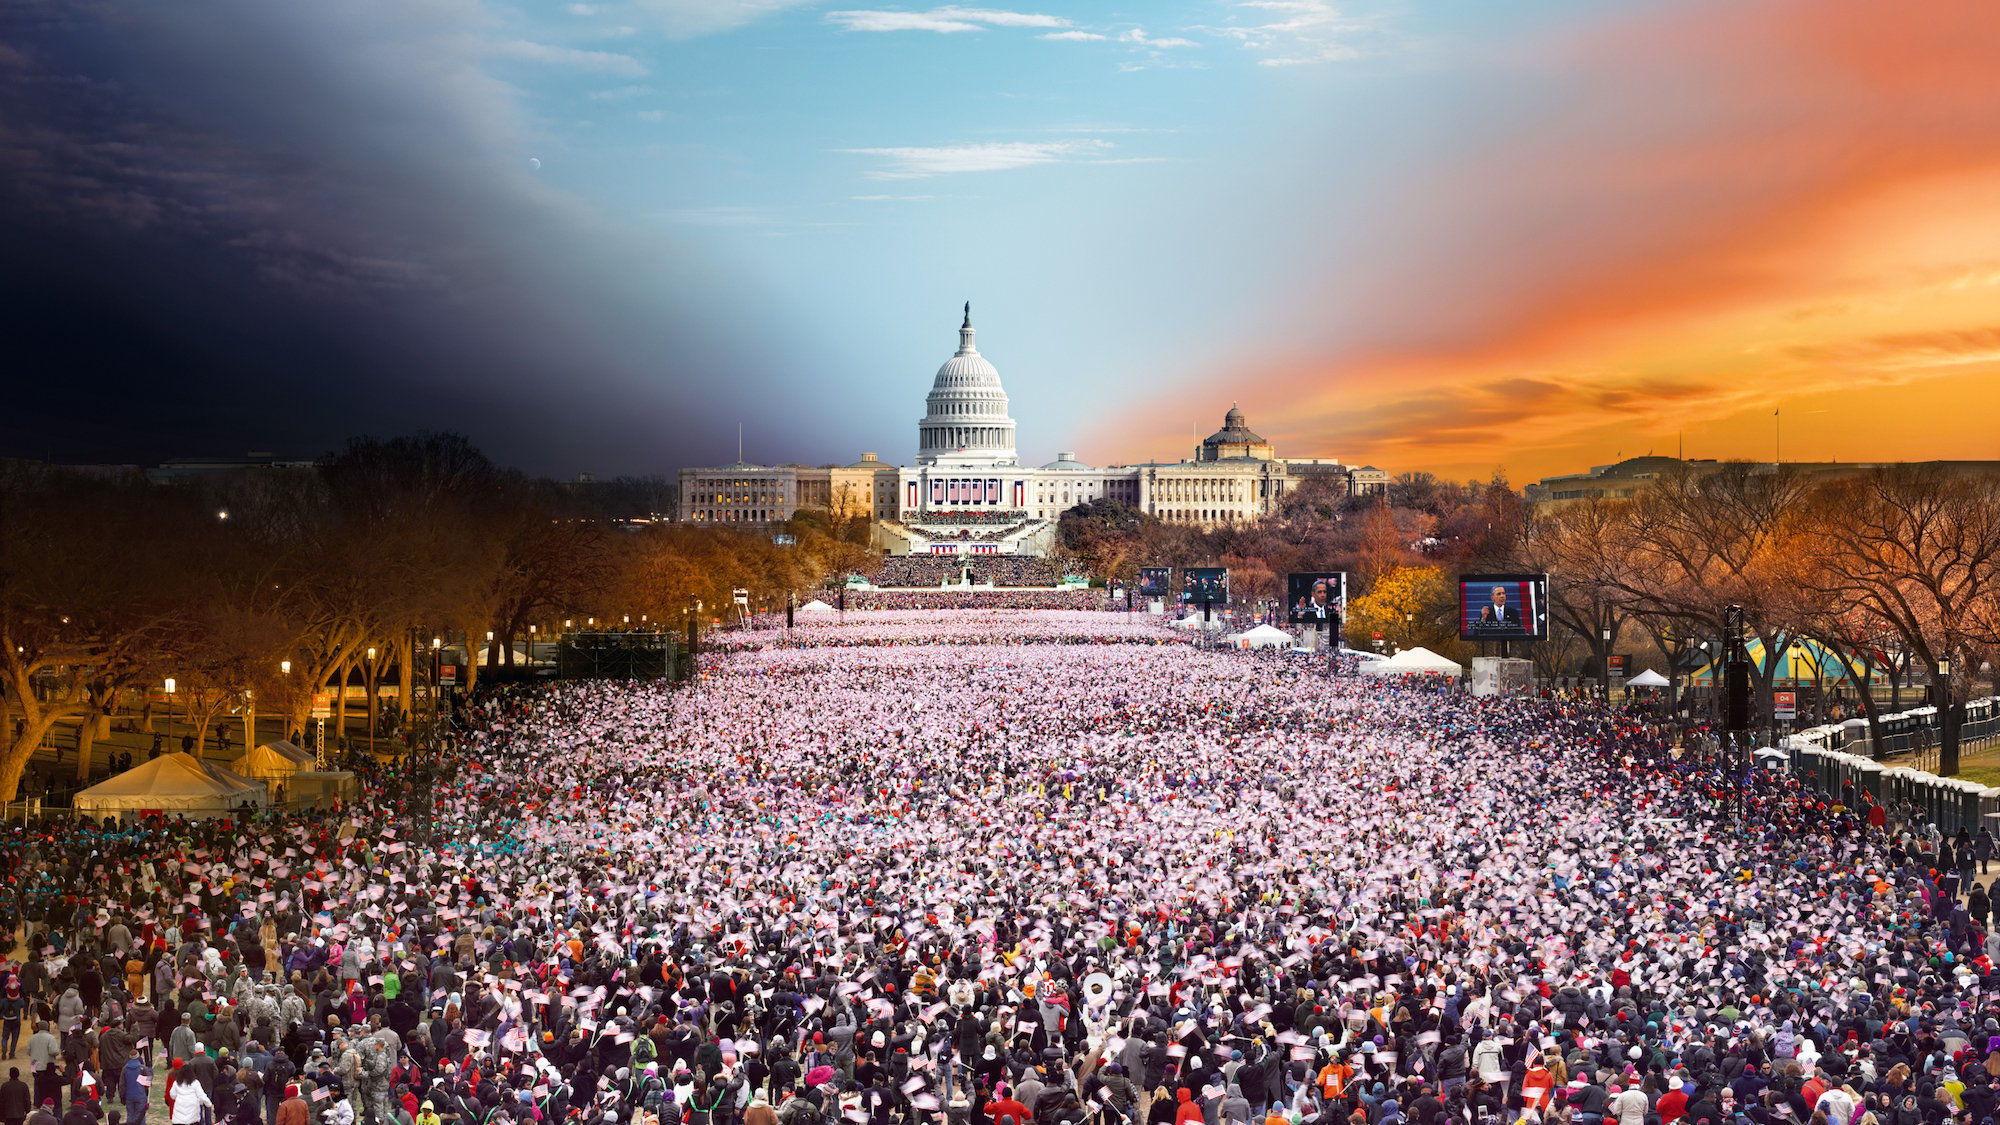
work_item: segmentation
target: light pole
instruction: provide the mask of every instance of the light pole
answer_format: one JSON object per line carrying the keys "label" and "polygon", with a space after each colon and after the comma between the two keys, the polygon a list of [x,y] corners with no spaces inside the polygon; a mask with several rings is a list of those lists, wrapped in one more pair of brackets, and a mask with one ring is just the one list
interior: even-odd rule
{"label": "light pole", "polygon": [[443,637],[435,635],[431,641],[431,655],[432,663],[430,685],[430,696],[432,715],[432,728],[431,732],[434,754],[440,716],[441,670],[441,653]]}
{"label": "light pole", "polygon": [[1609,627],[1605,627],[1600,630],[1603,651],[1602,670],[1602,684],[1606,703],[1610,701],[1610,649],[1612,637],[1612,631]]}
{"label": "light pole", "polygon": [[529,624],[528,631],[530,636],[527,655],[528,662],[531,666],[535,663],[536,655],[536,640],[538,632],[538,624]]}
{"label": "light pole", "polygon": [[1405,617],[1406,624],[1405,643],[1406,647],[1412,645],[1414,639],[1413,634],[1413,622],[1414,616],[1413,612],[1406,612]]}
{"label": "light pole", "polygon": [[176,682],[174,678],[166,677],[163,684],[165,694],[167,698],[167,708],[166,727],[169,752],[172,753],[172,726],[174,697],[176,690]]}
{"label": "light pole", "polygon": [[[1714,697],[1718,674],[1717,668],[1709,658],[1710,644],[1708,640],[1703,640],[1698,644],[1697,649],[1700,654],[1696,659],[1700,662],[1695,670],[1698,674],[1702,667],[1706,667],[1710,673],[1709,690],[1709,700],[1712,704]],[[1694,716],[1690,713],[1690,725]],[[1714,711],[1711,705],[1711,718]]]}
{"label": "light pole", "polygon": [[367,662],[365,679],[368,693],[367,708],[367,730],[370,754],[375,752],[375,732],[377,699],[376,676],[377,649],[371,645],[366,651]]}

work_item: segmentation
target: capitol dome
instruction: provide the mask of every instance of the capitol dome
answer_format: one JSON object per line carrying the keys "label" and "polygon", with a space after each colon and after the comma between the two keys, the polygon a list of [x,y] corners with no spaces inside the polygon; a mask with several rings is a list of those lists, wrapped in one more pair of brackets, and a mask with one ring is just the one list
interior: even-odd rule
{"label": "capitol dome", "polygon": [[1010,466],[1019,464],[1015,444],[1015,423],[1009,412],[1009,401],[995,367],[976,350],[967,302],[958,351],[939,368],[927,399],[927,413],[920,423],[918,464]]}

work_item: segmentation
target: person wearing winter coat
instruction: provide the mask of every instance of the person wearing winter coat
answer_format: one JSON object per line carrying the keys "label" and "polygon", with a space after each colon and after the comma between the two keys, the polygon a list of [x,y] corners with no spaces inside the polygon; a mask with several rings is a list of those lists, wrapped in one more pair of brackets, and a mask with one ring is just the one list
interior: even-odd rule
{"label": "person wearing winter coat", "polygon": [[170,1125],[204,1125],[209,1119],[206,1115],[215,1107],[198,1079],[186,1068],[182,1068],[175,1076],[169,1093],[171,1106]]}
{"label": "person wearing winter coat", "polygon": [[1488,1037],[1480,1041],[1473,1049],[1470,1066],[1479,1078],[1490,1085],[1498,1085],[1505,1081],[1506,1073],[1502,1060],[1502,1048],[1496,1037]]}
{"label": "person wearing winter coat", "polygon": [[150,1099],[150,1069],[136,1056],[128,1056],[119,1071],[120,1102],[124,1105],[125,1117],[124,1125],[144,1125]]}
{"label": "person wearing winter coat", "polygon": [[284,1099],[280,1104],[271,1125],[309,1125],[310,1113],[307,1103],[300,1093],[300,1087],[294,1083],[285,1088]]}
{"label": "person wearing winter coat", "polygon": [[1250,1125],[1252,1106],[1243,1093],[1239,1084],[1232,1083],[1219,1105],[1219,1125]]}
{"label": "person wearing winter coat", "polygon": [[1126,1075],[1122,1064],[1112,1062],[1099,1073],[1100,1086],[1105,1090],[1108,1101],[1129,1116],[1138,1103],[1138,1090]]}
{"label": "person wearing winter coat", "polygon": [[61,1117],[61,1125],[101,1125],[102,1113],[88,1097],[79,1091],[68,1108]]}

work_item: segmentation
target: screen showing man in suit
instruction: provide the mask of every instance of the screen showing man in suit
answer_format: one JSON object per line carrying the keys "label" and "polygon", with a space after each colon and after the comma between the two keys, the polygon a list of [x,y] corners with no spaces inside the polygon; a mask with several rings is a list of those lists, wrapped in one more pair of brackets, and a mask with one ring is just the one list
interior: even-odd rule
{"label": "screen showing man in suit", "polygon": [[1140,567],[1138,574],[1138,595],[1147,598],[1166,598],[1171,590],[1171,567]]}
{"label": "screen showing man in suit", "polygon": [[1547,580],[1545,575],[1468,575],[1460,578],[1459,601],[1462,640],[1503,640],[1536,638],[1546,635],[1545,593]]}
{"label": "screen showing man in suit", "polygon": [[1346,596],[1345,574],[1340,572],[1295,572],[1287,575],[1287,620],[1289,624],[1323,626],[1338,623],[1343,615]]}
{"label": "screen showing man in suit", "polygon": [[1183,573],[1184,593],[1188,602],[1194,604],[1217,604],[1226,603],[1228,599],[1228,572],[1226,568],[1184,568]]}

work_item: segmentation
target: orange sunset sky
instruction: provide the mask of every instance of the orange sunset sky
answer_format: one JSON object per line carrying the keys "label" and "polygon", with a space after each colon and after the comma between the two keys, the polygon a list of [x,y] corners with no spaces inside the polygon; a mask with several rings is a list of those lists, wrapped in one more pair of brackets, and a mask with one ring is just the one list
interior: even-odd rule
{"label": "orange sunset sky", "polygon": [[[1282,323],[1323,328],[1265,334],[1265,344],[1206,359],[1190,383],[1227,386],[1283,456],[1319,455],[1467,478],[1502,469],[1517,483],[1648,452],[1770,460],[1781,428],[1785,460],[2000,458],[2000,3],[1959,0],[1911,5],[1841,0],[1672,4],[1576,24],[1525,42],[1496,44],[1468,89],[1497,95],[1473,145],[1390,179],[1355,246],[1366,284],[1354,283],[1355,257],[1302,272]],[[1135,429],[1106,429],[1096,437],[1114,455],[1138,457],[1187,444],[1188,408],[1179,396]]]}

